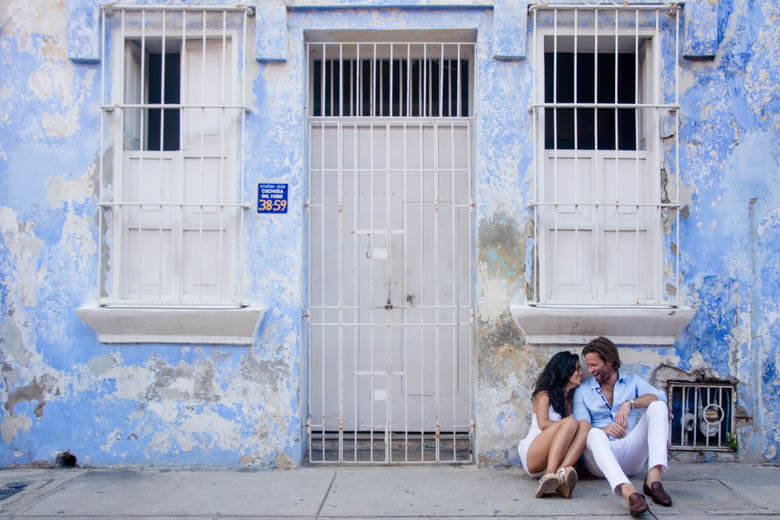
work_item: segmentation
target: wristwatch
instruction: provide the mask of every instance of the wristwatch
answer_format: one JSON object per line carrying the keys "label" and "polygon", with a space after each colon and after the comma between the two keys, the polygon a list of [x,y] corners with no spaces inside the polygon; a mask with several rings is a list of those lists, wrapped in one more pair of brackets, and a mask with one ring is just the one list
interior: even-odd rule
{"label": "wristwatch", "polygon": [[635,399],[631,399],[627,401],[630,405],[630,408],[633,409],[634,409],[635,405]]}

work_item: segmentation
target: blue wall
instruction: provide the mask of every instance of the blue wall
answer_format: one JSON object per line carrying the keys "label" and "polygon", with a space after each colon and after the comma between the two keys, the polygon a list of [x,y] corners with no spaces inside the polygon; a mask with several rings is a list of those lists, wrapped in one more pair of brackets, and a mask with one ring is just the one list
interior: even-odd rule
{"label": "blue wall", "polygon": [[[527,300],[531,290],[531,216],[527,206],[533,191],[533,146],[528,105],[531,99],[533,63],[522,56],[529,33],[511,27],[525,12],[523,4],[472,2],[391,2],[392,8],[360,8],[365,2],[329,1],[350,9],[308,8],[304,2],[289,5],[280,23],[258,28],[258,35],[286,34],[287,44],[248,61],[252,111],[247,118],[247,200],[258,181],[289,182],[290,213],[276,217],[247,213],[245,292],[268,309],[253,345],[102,344],[74,311],[97,297],[97,163],[100,152],[99,92],[101,67],[97,60],[90,3],[73,1],[44,6],[21,0],[5,0],[0,7],[0,363],[2,407],[0,465],[26,464],[70,449],[84,464],[109,465],[289,467],[304,462],[306,412],[306,332],[303,318],[307,286],[304,205],[306,198],[303,30],[314,29],[477,29],[477,79],[474,189],[476,327],[474,401],[478,461],[484,464],[513,464],[513,447],[528,427],[532,379],[556,348],[529,345],[509,312],[510,303]],[[738,423],[739,459],[779,462],[778,377],[780,274],[780,28],[780,7],[772,0],[734,2],[722,0],[703,8],[718,21],[715,33],[689,36],[713,39],[695,59],[681,58],[680,181],[686,210],[680,224],[682,301],[696,309],[695,318],[670,347],[625,346],[621,352],[627,370],[649,375],[662,364],[738,382],[739,407],[745,417]],[[274,8],[259,4],[257,20],[272,20]]]}

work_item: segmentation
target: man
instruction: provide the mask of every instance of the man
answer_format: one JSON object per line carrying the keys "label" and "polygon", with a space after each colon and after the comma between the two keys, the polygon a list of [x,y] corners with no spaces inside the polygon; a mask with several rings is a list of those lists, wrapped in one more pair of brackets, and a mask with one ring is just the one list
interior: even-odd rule
{"label": "man", "polygon": [[[648,472],[644,482],[643,490],[655,503],[671,507],[672,501],[661,484],[661,475],[667,468],[668,413],[665,394],[638,376],[624,376],[619,374],[620,361],[617,349],[612,341],[601,336],[589,342],[583,349],[583,355],[588,371],[593,377],[577,388],[573,401],[573,417],[589,421],[593,427],[589,432],[583,457],[586,468],[593,474],[607,479],[614,493],[625,498],[628,503],[631,515],[636,517],[649,510],[644,496],[637,491],[626,476],[640,473],[647,463]],[[640,418],[640,409],[646,409]]]}

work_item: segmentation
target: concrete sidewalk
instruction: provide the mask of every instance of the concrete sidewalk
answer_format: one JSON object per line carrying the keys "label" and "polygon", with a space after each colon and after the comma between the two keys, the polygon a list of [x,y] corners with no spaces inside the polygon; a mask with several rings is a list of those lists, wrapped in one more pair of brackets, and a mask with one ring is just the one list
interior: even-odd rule
{"label": "concrete sidewalk", "polygon": [[[15,482],[28,483],[22,491],[0,501],[0,518],[73,519],[147,518],[151,519],[344,518],[629,518],[625,503],[613,496],[604,480],[583,480],[569,500],[556,497],[534,499],[535,482],[517,469],[488,469],[471,466],[449,467],[340,467],[329,466],[258,472],[230,471],[139,470],[29,469],[0,470],[0,490]],[[676,465],[666,474],[665,486],[674,500],[674,507],[664,508],[651,504],[651,510],[657,517],[706,518],[780,518],[780,467],[714,463]]]}

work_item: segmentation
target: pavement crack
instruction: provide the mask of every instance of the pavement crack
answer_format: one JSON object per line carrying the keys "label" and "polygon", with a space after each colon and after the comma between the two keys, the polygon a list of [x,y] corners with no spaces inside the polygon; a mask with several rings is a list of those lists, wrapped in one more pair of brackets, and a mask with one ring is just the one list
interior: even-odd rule
{"label": "pavement crack", "polygon": [[320,504],[318,510],[316,514],[315,519],[319,519],[321,512],[328,497],[334,482],[337,475],[337,470],[334,470],[332,478]]}

